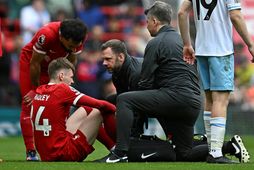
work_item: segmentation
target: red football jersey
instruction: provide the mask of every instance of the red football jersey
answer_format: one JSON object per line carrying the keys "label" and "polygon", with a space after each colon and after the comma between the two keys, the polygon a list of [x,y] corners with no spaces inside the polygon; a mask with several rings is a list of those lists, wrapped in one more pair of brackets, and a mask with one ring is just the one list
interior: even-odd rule
{"label": "red football jersey", "polygon": [[[42,27],[34,36],[30,43],[29,43],[21,49],[26,52],[27,55],[23,56],[20,60],[30,63],[30,62],[32,55],[33,50],[34,50],[39,53],[47,55],[44,59],[41,64],[41,72],[43,73],[47,73],[48,65],[52,60],[61,57],[67,57],[69,54],[69,52],[65,50],[65,49],[61,43],[59,37],[59,33],[60,23],[62,22],[52,22]],[[83,44],[74,50],[74,54],[79,54],[83,48]]]}
{"label": "red football jersey", "polygon": [[62,152],[61,150],[67,142],[66,121],[70,115],[70,109],[71,105],[76,105],[79,99],[84,95],[75,89],[67,85],[62,83],[63,84],[54,84],[48,85],[48,84],[40,86],[36,90],[36,95],[33,102],[31,111],[32,115],[31,117],[34,127],[34,133],[35,145],[40,155],[46,155],[50,157],[53,157]]}

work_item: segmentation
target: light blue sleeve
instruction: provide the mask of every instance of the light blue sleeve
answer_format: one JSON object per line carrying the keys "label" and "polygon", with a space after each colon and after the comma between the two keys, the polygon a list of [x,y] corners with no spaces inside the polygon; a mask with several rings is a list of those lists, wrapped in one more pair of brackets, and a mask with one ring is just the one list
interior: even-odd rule
{"label": "light blue sleeve", "polygon": [[225,0],[226,2],[228,12],[229,11],[239,9],[241,9],[241,5],[240,0]]}

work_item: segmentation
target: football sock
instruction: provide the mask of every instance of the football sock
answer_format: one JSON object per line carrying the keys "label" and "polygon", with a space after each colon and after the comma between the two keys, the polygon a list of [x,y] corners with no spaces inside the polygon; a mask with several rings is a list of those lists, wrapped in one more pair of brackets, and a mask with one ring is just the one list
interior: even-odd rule
{"label": "football sock", "polygon": [[115,143],[116,139],[116,121],[115,114],[113,113],[109,114],[102,114],[104,126],[104,128],[106,132],[109,136]]}
{"label": "football sock", "polygon": [[99,131],[97,136],[97,140],[101,142],[108,150],[110,150],[115,146],[115,142],[111,139],[103,127],[104,126],[100,126]]}
{"label": "football sock", "polygon": [[23,111],[21,112],[20,123],[21,129],[24,141],[26,147],[26,151],[33,150],[35,150],[33,136],[33,129],[31,120],[30,116],[26,116],[26,115]]}
{"label": "football sock", "polygon": [[211,112],[209,111],[204,111],[204,112],[203,116],[205,129],[207,137],[208,148],[210,152],[211,146],[211,125],[210,127]]}
{"label": "football sock", "polygon": [[211,118],[210,122],[211,128],[211,148],[210,153],[214,158],[223,156],[222,155],[222,148],[224,139],[225,131],[226,122],[226,118],[222,117],[213,117],[215,118]]}

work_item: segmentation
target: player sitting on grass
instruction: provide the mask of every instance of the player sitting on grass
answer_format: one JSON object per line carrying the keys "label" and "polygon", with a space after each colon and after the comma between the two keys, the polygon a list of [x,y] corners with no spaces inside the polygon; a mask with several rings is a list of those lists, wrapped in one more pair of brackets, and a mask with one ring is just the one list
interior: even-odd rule
{"label": "player sitting on grass", "polygon": [[[48,72],[50,79],[49,83],[38,87],[32,105],[31,114],[34,130],[34,135],[35,145],[42,161],[83,161],[94,149],[92,146],[97,136],[98,130],[102,123],[102,121],[107,132],[113,139],[115,136],[115,106],[105,101],[92,98],[81,93],[70,86],[73,83],[74,67],[66,58],[59,58],[52,61],[49,65]],[[70,107],[73,105],[79,107],[70,117]]]}

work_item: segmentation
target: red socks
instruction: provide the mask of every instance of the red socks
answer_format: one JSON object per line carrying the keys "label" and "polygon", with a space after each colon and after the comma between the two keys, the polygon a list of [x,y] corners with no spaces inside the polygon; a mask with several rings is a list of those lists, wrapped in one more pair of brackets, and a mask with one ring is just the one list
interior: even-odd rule
{"label": "red socks", "polygon": [[115,144],[115,143],[109,136],[105,130],[103,126],[102,125],[99,129],[98,136],[97,135],[97,140],[101,142],[108,150],[112,149]]}
{"label": "red socks", "polygon": [[30,116],[26,116],[28,115],[22,111],[21,110],[20,120],[20,124],[23,137],[27,152],[29,150],[35,150],[34,144],[33,133],[33,128]]}

